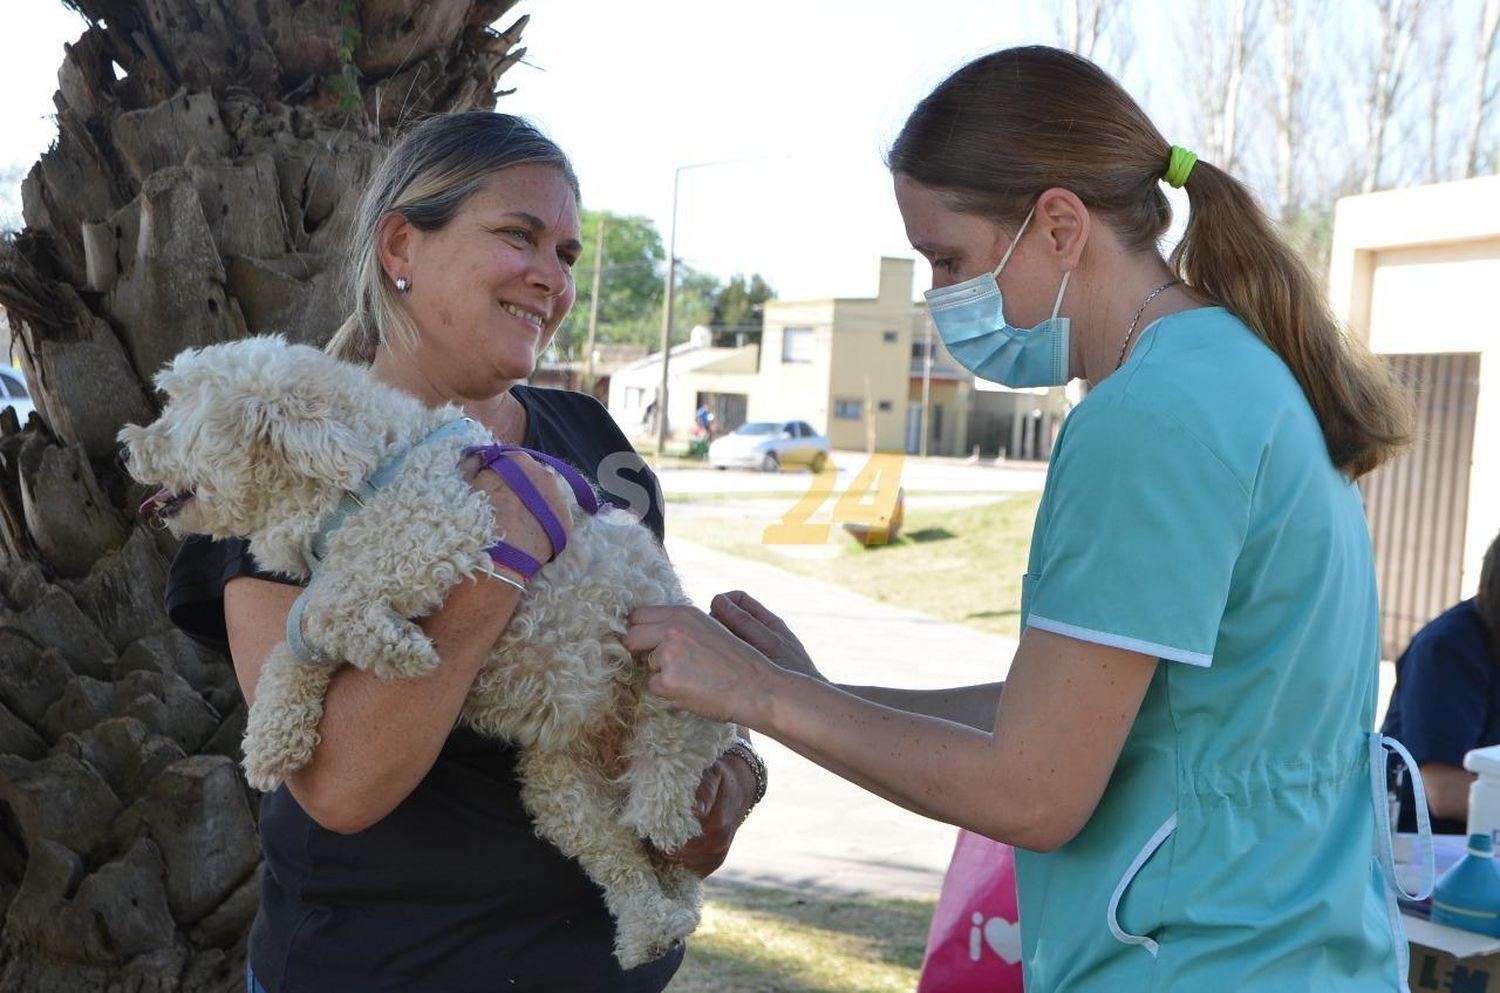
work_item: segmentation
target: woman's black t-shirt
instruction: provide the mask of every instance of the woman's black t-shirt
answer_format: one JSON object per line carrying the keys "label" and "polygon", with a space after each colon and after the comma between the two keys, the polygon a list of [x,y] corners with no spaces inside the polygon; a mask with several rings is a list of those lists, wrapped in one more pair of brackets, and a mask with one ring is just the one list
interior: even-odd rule
{"label": "woman's black t-shirt", "polygon": [[[652,963],[622,973],[612,955],[613,925],[599,890],[574,862],[537,837],[519,798],[514,749],[460,727],[452,732],[429,774],[399,806],[376,825],[351,836],[323,830],[303,811],[284,786],[262,797],[260,831],[265,858],[260,908],[250,933],[249,958],[259,981],[272,993],[647,993],[663,990],[682,961],[681,948]],[[517,386],[512,389],[529,414],[525,446],[565,459],[598,484],[605,499],[636,512],[660,539],[664,531],[661,501],[655,478],[599,403],[582,393]],[[166,603],[172,620],[188,634],[227,653],[222,587],[237,575],[260,575],[243,542],[189,538],[172,564]]]}

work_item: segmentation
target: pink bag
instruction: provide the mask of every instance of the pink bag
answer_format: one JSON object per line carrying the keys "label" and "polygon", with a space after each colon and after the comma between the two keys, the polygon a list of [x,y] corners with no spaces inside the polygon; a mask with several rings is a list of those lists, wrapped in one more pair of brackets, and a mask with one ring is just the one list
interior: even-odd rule
{"label": "pink bag", "polygon": [[1020,931],[1013,848],[961,829],[932,920],[917,993],[1020,993],[1023,989]]}

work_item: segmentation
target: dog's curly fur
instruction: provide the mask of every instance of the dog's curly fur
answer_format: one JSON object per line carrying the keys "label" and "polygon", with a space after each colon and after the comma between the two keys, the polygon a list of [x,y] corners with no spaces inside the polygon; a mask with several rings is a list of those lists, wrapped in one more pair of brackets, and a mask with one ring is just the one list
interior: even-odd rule
{"label": "dog's curly fur", "polygon": [[[309,583],[305,635],[327,664],[301,663],[283,640],[263,665],[244,740],[246,778],[260,790],[271,789],[309,760],[317,744],[325,690],[336,666],[346,661],[386,678],[419,676],[440,664],[433,646],[412,619],[439,607],[455,584],[476,576],[489,562],[485,549],[498,538],[488,498],[465,482],[457,468],[464,446],[493,443],[480,425],[412,449],[438,426],[463,415],[456,407],[432,408],[375,380],[368,370],[270,335],[183,352],[155,380],[168,399],[156,423],[122,429],[131,475],[179,494],[166,521],[175,532],[246,538],[261,567]],[[692,808],[701,776],[733,739],[733,728],[682,712],[644,691],[649,674],[622,646],[626,617],[634,606],[688,602],[661,547],[633,516],[608,506],[592,516],[575,504],[567,548],[531,581],[503,635],[473,683],[461,717],[473,729],[518,745],[521,796],[539,835],[573,858],[601,888],[616,923],[615,956],[626,968],[657,957],[698,926],[700,901],[697,876],[656,856],[642,839],[662,850],[674,850],[700,833]],[[378,464],[411,449],[397,477],[335,532],[315,576],[308,547],[324,516]],[[612,778],[599,753],[599,741],[622,730],[626,771]]]}

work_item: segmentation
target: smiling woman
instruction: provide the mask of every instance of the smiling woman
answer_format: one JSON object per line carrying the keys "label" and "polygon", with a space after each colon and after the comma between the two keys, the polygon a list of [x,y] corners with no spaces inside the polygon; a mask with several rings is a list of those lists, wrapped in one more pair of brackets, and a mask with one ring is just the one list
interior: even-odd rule
{"label": "smiling woman", "polygon": [[[576,861],[538,837],[519,793],[516,750],[456,724],[480,665],[507,625],[527,576],[501,566],[495,582],[460,583],[441,607],[418,622],[437,647],[442,664],[428,677],[384,681],[348,665],[328,685],[313,759],[262,800],[261,835],[266,861],[260,908],[248,942],[253,989],[361,993],[376,989],[652,992],[664,989],[684,955],[680,944],[651,962],[623,971],[612,953],[617,930],[600,894]],[[660,493],[654,479],[604,409],[591,396],[522,385],[574,302],[573,265],[580,251],[578,185],[565,155],[529,123],[508,115],[474,112],[430,118],[394,146],[366,193],[351,244],[352,314],[327,347],[334,356],[370,366],[376,378],[435,407],[454,403],[498,440],[568,461],[593,483],[618,498]],[[174,564],[168,596],[172,619],[197,638],[230,649],[241,686],[250,700],[300,590],[260,568],[241,543],[188,539]],[[701,836],[666,857],[704,876],[719,866],[757,788],[749,757],[732,751],[709,768],[699,788]],[[539,562],[556,546],[497,475],[481,471],[474,482],[491,493],[497,531]],[[663,529],[660,502],[652,498],[641,515],[659,540]],[[546,481],[541,465],[521,455],[525,474]]]}
{"label": "smiling woman", "polygon": [[398,210],[385,214],[376,230],[376,249],[383,270],[406,281],[405,305],[425,317],[420,336],[406,353],[387,349],[375,362],[376,372],[420,396],[451,395],[480,403],[495,397],[496,380],[512,383],[527,377],[576,297],[571,269],[581,250],[577,196],[566,177],[550,164],[518,164],[482,183],[441,230],[423,229]]}

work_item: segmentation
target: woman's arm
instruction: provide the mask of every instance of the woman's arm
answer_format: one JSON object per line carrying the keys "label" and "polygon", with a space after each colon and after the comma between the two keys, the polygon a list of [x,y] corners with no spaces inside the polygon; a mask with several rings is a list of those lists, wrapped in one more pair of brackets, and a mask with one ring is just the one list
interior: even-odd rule
{"label": "woman's arm", "polygon": [[1004,681],[983,684],[927,690],[893,687],[834,684],[838,689],[868,702],[888,708],[925,716],[988,732],[994,728],[1005,685]]}
{"label": "woman's arm", "polygon": [[1434,817],[1466,822],[1468,815],[1470,787],[1478,777],[1457,765],[1438,762],[1419,763],[1419,767],[1430,813]]}
{"label": "woman's arm", "polygon": [[[995,682],[978,685],[928,690],[842,684],[832,684],[850,694],[883,706],[937,718],[986,731],[993,729],[1004,682]],[[801,642],[780,617],[742,590],[716,595],[711,604],[711,615],[741,640],[753,647],[778,667],[830,683],[817,668]]]}
{"label": "woman's arm", "polygon": [[[344,833],[360,831],[379,821],[398,805],[427,774],[459,716],[474,677],[512,615],[521,594],[505,583],[482,578],[457,585],[440,608],[417,622],[435,644],[442,663],[431,675],[412,679],[382,680],[352,666],[340,666],[329,685],[319,732],[321,740],[309,764],[287,778],[288,786],[300,805],[324,828]],[[300,589],[244,576],[226,583],[224,609],[232,659],[243,694],[252,702],[260,671],[270,650],[283,639],[287,614]],[[490,494],[498,525],[509,541],[543,562],[551,556],[549,540],[536,521],[495,474],[484,471],[473,482]],[[529,460],[518,460],[567,528],[570,521],[569,504],[552,472]]]}
{"label": "woman's arm", "polygon": [[777,739],[826,768],[917,813],[966,827],[999,840],[1042,852],[1069,841],[1082,828],[1098,805],[1155,670],[1156,658],[1036,630],[1026,631],[1010,671],[993,735],[941,719],[891,709],[812,678],[782,670],[710,618],[690,608],[654,607],[635,611],[625,645],[632,651],[647,653],[657,671],[650,688],[678,704],[712,718],[738,720]]}

